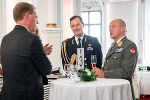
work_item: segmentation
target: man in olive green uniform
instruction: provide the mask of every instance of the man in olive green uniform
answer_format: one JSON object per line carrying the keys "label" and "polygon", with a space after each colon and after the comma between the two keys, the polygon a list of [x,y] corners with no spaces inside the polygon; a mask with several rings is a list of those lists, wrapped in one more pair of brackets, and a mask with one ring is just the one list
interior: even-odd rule
{"label": "man in olive green uniform", "polygon": [[110,24],[110,37],[115,41],[112,44],[112,45],[108,51],[108,52],[105,59],[104,65],[102,69],[103,70],[96,68],[91,71],[96,71],[96,74],[100,76],[98,77],[113,78],[126,79],[130,81],[132,91],[133,99],[134,100],[135,100],[134,93],[132,85],[132,77],[136,66],[138,55],[138,53],[137,48],[135,43],[127,39],[127,37],[125,35],[126,25],[124,21],[120,19],[114,19]]}

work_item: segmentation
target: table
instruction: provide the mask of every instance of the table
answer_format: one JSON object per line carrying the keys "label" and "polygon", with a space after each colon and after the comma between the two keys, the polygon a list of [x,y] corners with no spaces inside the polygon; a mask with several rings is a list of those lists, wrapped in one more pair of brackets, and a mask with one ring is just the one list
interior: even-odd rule
{"label": "table", "polygon": [[150,72],[148,71],[138,71],[137,74],[137,80],[140,86],[140,94],[143,95],[150,95]]}
{"label": "table", "polygon": [[71,79],[60,79],[52,81],[50,85],[49,98],[48,100],[132,100],[132,96],[131,89],[129,81],[122,79],[112,79],[100,78],[95,81],[91,82],[85,82],[75,81]]}

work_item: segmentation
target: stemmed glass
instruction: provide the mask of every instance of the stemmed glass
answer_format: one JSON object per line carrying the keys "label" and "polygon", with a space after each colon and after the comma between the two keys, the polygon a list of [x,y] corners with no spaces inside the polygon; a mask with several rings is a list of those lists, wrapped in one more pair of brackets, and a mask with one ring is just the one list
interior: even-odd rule
{"label": "stemmed glass", "polygon": [[96,68],[97,60],[97,59],[96,55],[91,55],[91,62],[92,68]]}
{"label": "stemmed glass", "polygon": [[66,72],[66,76],[69,78],[70,77],[71,65],[69,64],[65,64],[64,67],[64,71]]}
{"label": "stemmed glass", "polygon": [[72,65],[71,70],[71,72],[73,76],[73,78],[77,77],[78,67],[77,65]]}
{"label": "stemmed glass", "polygon": [[78,71],[80,67],[79,67],[76,65],[71,65],[71,72],[70,77],[73,81],[77,82],[78,80],[79,82]]}

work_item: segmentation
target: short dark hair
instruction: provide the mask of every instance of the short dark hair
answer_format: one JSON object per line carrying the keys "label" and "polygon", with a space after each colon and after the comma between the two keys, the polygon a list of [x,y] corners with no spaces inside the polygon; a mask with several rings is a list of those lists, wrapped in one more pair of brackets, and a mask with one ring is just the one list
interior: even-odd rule
{"label": "short dark hair", "polygon": [[28,13],[33,14],[35,11],[35,7],[31,4],[24,2],[21,2],[17,3],[13,10],[13,15],[15,22],[22,20],[26,12],[30,12]]}
{"label": "short dark hair", "polygon": [[79,18],[82,24],[84,23],[81,17],[76,15],[70,18],[70,24],[71,22],[71,21],[75,19],[75,18]]}

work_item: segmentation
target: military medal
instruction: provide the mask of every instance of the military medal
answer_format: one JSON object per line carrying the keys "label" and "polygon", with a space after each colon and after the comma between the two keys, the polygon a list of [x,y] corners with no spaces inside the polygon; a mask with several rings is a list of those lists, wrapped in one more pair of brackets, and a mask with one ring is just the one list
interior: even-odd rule
{"label": "military medal", "polygon": [[123,42],[121,40],[118,44],[118,47],[121,47]]}
{"label": "military medal", "polygon": [[88,46],[87,50],[93,51],[93,47],[92,49],[91,44],[88,44]]}
{"label": "military medal", "polygon": [[124,49],[125,48],[121,48],[119,49],[118,49],[114,52],[117,53],[121,53]]}
{"label": "military medal", "polygon": [[130,47],[130,51],[132,55],[135,53],[135,48],[134,47]]}

